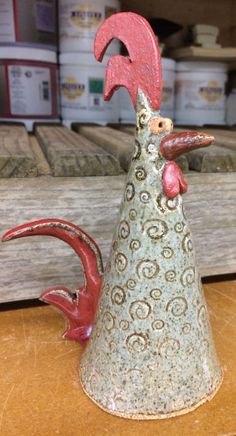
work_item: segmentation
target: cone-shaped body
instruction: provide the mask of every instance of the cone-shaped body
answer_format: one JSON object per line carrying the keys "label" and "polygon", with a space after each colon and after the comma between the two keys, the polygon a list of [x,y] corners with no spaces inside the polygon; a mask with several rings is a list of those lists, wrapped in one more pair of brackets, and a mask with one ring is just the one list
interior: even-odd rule
{"label": "cone-shaped body", "polygon": [[139,93],[141,100],[138,104],[136,148],[131,164],[109,261],[106,268],[100,304],[91,337],[82,358],[80,372],[82,385],[86,393],[103,409],[116,415],[137,419],[155,419],[186,413],[212,397],[221,383],[222,375],[213,343],[206,305],[199,276],[196,268],[192,241],[183,210],[181,195],[169,200],[163,193],[162,175],[166,160],[160,155],[159,146],[162,135],[153,135],[148,126],[149,119],[159,116],[158,111],[152,111],[143,95]]}

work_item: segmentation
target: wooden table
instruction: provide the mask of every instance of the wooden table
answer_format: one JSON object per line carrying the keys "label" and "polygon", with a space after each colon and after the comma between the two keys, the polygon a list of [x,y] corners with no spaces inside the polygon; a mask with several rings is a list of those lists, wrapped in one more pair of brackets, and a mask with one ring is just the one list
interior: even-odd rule
{"label": "wooden table", "polygon": [[231,436],[236,434],[236,280],[210,283],[204,286],[208,304],[217,351],[225,374],[222,387],[213,400],[187,415],[167,420],[142,422],[121,419],[105,413],[92,403],[83,392],[78,381],[78,362],[82,351],[78,343],[61,340],[61,334],[66,323],[61,315],[49,306],[34,307],[15,310],[9,309],[2,312],[0,317],[1,347],[0,373],[1,379],[0,406],[0,434],[4,436],[51,436],[55,435],[70,436],[127,436],[139,434],[145,436]]}

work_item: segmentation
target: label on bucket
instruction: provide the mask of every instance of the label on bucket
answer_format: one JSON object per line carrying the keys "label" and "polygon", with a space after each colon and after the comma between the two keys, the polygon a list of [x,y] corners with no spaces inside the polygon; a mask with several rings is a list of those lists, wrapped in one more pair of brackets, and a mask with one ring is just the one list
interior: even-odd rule
{"label": "label on bucket", "polygon": [[35,10],[36,14],[36,26],[38,30],[51,33],[55,32],[54,13],[54,5],[52,2],[43,0],[36,0]]}
{"label": "label on bucket", "polygon": [[103,93],[104,83],[102,79],[90,78],[88,82],[89,86],[89,108],[93,109],[103,109],[104,105]]}
{"label": "label on bucket", "polygon": [[67,76],[69,77],[61,78],[61,88],[62,106],[68,108],[75,108],[75,109],[79,108],[86,107],[83,103],[83,96],[85,91],[85,87],[86,87],[85,83],[79,82],[76,77],[71,76]]}
{"label": "label on bucket", "polygon": [[50,68],[12,65],[8,65],[8,74],[10,97],[11,115],[52,115],[51,89]]}
{"label": "label on bucket", "polygon": [[99,78],[89,78],[83,82],[82,80],[80,81],[75,77],[70,76],[61,79],[61,87],[62,103],[62,107],[72,109],[99,110],[103,110],[104,106],[103,93],[104,83],[103,79]]}
{"label": "label on bucket", "polygon": [[104,16],[104,8],[99,7],[95,4],[83,3],[71,5],[70,3],[66,5],[60,6],[60,32],[63,37],[75,37],[79,38],[84,37],[89,38],[93,38],[96,30],[102,21]]}
{"label": "label on bucket", "polygon": [[176,85],[176,89],[177,109],[197,109],[201,110],[210,109],[220,110],[224,109],[225,98],[224,87],[222,83],[218,83],[215,79],[207,82],[203,81],[191,80],[177,80]]}
{"label": "label on bucket", "polygon": [[77,39],[82,38],[86,38],[93,39],[95,35],[96,30],[103,20],[117,11],[117,9],[108,5],[106,6],[101,2],[96,2],[92,1],[88,2],[84,1],[85,2],[65,2],[61,2],[59,11],[60,29],[60,35],[62,39],[73,38]]}
{"label": "label on bucket", "polygon": [[5,0],[1,0],[0,3],[0,42],[14,42],[15,40],[14,16],[13,1]]}

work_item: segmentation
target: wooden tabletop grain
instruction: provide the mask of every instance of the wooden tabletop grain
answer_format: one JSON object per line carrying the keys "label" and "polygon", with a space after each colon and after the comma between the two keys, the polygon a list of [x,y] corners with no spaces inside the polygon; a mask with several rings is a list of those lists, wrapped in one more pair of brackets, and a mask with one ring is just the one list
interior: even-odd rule
{"label": "wooden tabletop grain", "polygon": [[55,435],[70,436],[128,436],[133,435],[154,436],[236,436],[236,280],[210,283],[204,286],[217,350],[224,372],[223,385],[213,400],[187,415],[160,421],[135,421],[114,417],[101,410],[90,401],[83,392],[78,381],[78,364],[82,350],[77,343],[61,340],[61,334],[65,326],[65,320],[53,308],[46,306],[2,311],[0,317],[0,333],[1,349],[0,372],[1,381],[0,400],[0,434],[6,436],[51,436]]}

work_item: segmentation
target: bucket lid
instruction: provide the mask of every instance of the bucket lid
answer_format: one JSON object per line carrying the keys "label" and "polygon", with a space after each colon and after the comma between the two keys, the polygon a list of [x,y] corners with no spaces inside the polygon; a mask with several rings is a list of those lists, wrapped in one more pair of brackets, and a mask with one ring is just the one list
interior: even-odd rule
{"label": "bucket lid", "polygon": [[173,71],[175,70],[175,66],[176,64],[175,60],[168,58],[161,58],[162,68],[168,70],[173,70]]}
{"label": "bucket lid", "polygon": [[228,68],[227,64],[219,62],[204,62],[194,61],[191,61],[187,62],[178,62],[177,65],[177,69],[176,67],[177,72],[194,72],[192,73],[201,72],[209,72],[222,73],[226,73],[228,69]]}
{"label": "bucket lid", "polygon": [[24,60],[37,61],[55,63],[57,62],[56,54],[54,51],[50,50],[35,48],[28,48],[19,46],[15,47],[9,46],[3,46],[5,47],[0,47],[0,59],[9,59]]}
{"label": "bucket lid", "polygon": [[59,56],[59,63],[63,65],[79,65],[88,66],[86,65],[93,66],[105,66],[110,57],[109,55],[104,55],[102,63],[98,62],[95,58],[93,53],[85,53],[79,52],[81,53],[61,53]]}

